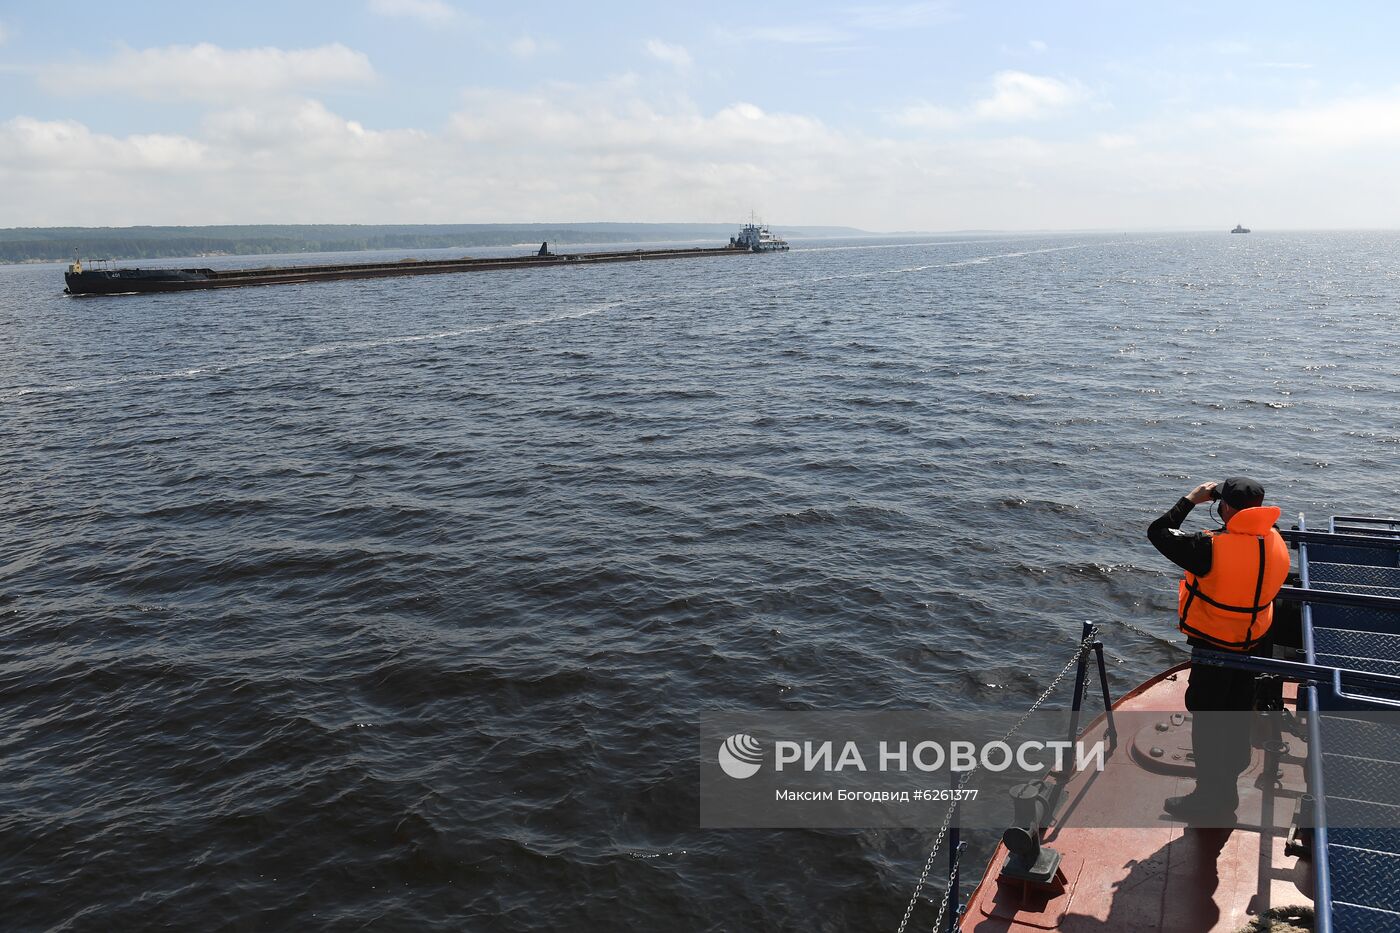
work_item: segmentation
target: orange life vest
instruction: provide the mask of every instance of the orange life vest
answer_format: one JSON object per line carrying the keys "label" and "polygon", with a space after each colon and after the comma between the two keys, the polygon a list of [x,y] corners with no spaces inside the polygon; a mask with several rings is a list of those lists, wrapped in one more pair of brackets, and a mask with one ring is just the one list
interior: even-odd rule
{"label": "orange life vest", "polygon": [[1245,651],[1255,647],[1272,626],[1272,602],[1288,576],[1290,561],[1287,545],[1273,526],[1282,512],[1278,507],[1256,507],[1242,510],[1232,516],[1223,532],[1210,532],[1212,556],[1209,573],[1199,577],[1187,571],[1179,586],[1179,627],[1182,632],[1218,648]]}

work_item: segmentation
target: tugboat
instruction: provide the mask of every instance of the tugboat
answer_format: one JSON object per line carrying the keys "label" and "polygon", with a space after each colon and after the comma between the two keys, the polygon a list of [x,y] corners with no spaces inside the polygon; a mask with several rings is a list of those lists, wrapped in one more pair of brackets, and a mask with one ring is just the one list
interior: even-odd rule
{"label": "tugboat", "polygon": [[789,245],[784,239],[774,236],[766,225],[750,222],[741,229],[739,235],[730,239],[731,248],[747,249],[752,252],[762,252],[785,251],[789,250]]}
{"label": "tugboat", "polygon": [[1242,225],[1238,225],[1230,231],[1233,234],[1247,234],[1252,231],[1248,228],[1247,228]]}

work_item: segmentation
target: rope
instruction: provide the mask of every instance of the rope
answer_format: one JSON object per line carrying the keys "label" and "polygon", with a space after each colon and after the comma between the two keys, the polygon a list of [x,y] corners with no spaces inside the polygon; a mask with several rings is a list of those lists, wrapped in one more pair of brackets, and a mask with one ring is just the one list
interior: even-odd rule
{"label": "rope", "polygon": [[[1022,716],[998,741],[1004,742],[1017,733],[1029,718],[1048,698],[1091,647],[1098,634],[1098,625],[1091,625],[1089,631],[1061,670]],[[943,821],[896,933],[905,933],[911,917],[948,830],[957,807],[957,800],[952,800]],[[944,892],[933,933],[941,933],[942,922],[953,892],[950,885]],[[974,765],[957,784],[957,790],[963,789],[976,772],[978,766]]]}

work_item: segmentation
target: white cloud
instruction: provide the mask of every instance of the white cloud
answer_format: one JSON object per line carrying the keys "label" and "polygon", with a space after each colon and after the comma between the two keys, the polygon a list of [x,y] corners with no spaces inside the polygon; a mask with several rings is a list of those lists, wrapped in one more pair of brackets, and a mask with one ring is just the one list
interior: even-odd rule
{"label": "white cloud", "polygon": [[739,41],[753,41],[803,45],[814,44],[827,44],[845,41],[851,37],[848,32],[831,26],[817,25],[792,24],[773,27],[753,27],[735,30],[720,30],[721,37]]}
{"label": "white cloud", "polygon": [[993,95],[977,102],[973,109],[979,117],[989,120],[1014,120],[1037,119],[1077,101],[1082,95],[1075,86],[1056,79],[1017,71],[1005,71],[993,76]]}
{"label": "white cloud", "polygon": [[204,136],[211,146],[242,158],[270,155],[274,160],[287,156],[325,158],[335,161],[364,163],[392,158],[398,147],[429,138],[426,134],[411,130],[371,131],[358,122],[338,116],[316,100],[283,100],[254,106],[243,106],[212,114],[203,121]]}
{"label": "white cloud", "polygon": [[1095,137],[1096,143],[1102,148],[1112,150],[1129,148],[1137,144],[1137,139],[1131,135],[1125,134],[1103,133]]}
{"label": "white cloud", "polygon": [[944,130],[955,129],[968,123],[968,117],[965,112],[935,104],[919,103],[902,108],[890,115],[891,121],[900,125],[918,128]]}
{"label": "white cloud", "polygon": [[1048,45],[1044,40],[1034,39],[1028,41],[1028,46],[1033,52],[1042,53],[1048,51]]}
{"label": "white cloud", "polygon": [[543,53],[551,52],[557,49],[557,44],[550,40],[537,39],[529,35],[523,35],[509,42],[506,49],[514,56],[523,60],[532,58]]}
{"label": "white cloud", "polygon": [[1225,39],[1208,42],[1205,47],[1214,54],[1227,57],[1244,57],[1254,54],[1255,49],[1252,43],[1243,40]]}
{"label": "white cloud", "polygon": [[429,24],[438,24],[455,19],[457,10],[442,0],[369,0],[368,7],[373,12],[384,16],[416,19]]}
{"label": "white cloud", "polygon": [[465,108],[452,118],[451,134],[465,142],[517,149],[535,148],[546,158],[552,151],[615,156],[664,154],[679,161],[708,160],[725,155],[742,162],[751,156],[734,154],[737,148],[772,149],[775,160],[781,146],[800,147],[837,136],[819,121],[801,115],[768,113],[752,103],[738,102],[707,115],[690,104],[662,106],[630,93],[598,93],[596,88],[558,86],[542,94],[518,94],[493,90],[472,91],[464,95]]}
{"label": "white cloud", "polygon": [[667,43],[655,38],[646,40],[645,48],[648,54],[652,57],[679,70],[687,69],[693,64],[693,60],[688,50],[680,45]]}
{"label": "white cloud", "polygon": [[216,101],[342,84],[369,83],[376,75],[366,55],[337,43],[314,48],[287,50],[274,47],[227,49],[208,43],[191,46],[173,46],[141,50],[123,49],[108,61],[100,64],[51,66],[39,73],[42,85],[57,93],[89,95],[96,93],[129,92],[150,99],[188,99]]}
{"label": "white cloud", "polygon": [[1003,71],[993,76],[990,94],[961,109],[926,103],[914,104],[895,112],[890,119],[901,125],[934,129],[950,129],[978,122],[1016,122],[1042,119],[1083,99],[1084,94],[1078,85],[1053,78],[1016,71]]}
{"label": "white cloud", "polygon": [[72,170],[85,171],[104,166],[113,172],[144,171],[157,172],[187,169],[199,166],[208,148],[204,144],[183,136],[156,134],[138,134],[121,138],[95,133],[76,121],[43,121],[21,116],[0,123],[0,138],[7,168],[30,168],[43,173],[61,173]]}
{"label": "white cloud", "polygon": [[[805,114],[776,112],[747,101],[710,109],[635,77],[594,84],[544,86],[530,93],[480,87],[463,94],[459,110],[441,131],[371,128],[314,100],[256,97],[212,113],[190,135],[105,136],[78,123],[17,117],[0,124],[0,190],[6,191],[6,216],[27,225],[254,222],[396,222],[741,219],[757,208],[779,225],[831,222],[883,229],[1199,226],[1215,224],[1350,226],[1400,225],[1400,175],[1388,169],[1400,154],[1400,91],[1275,111],[1224,111],[1097,127],[1078,138],[1035,138],[1016,125],[985,118],[981,136],[903,139],[838,128]],[[971,102],[948,119],[982,120]]]}
{"label": "white cloud", "polygon": [[1300,150],[1349,150],[1373,148],[1379,149],[1400,147],[1400,90],[1388,94],[1351,98],[1318,105],[1269,112],[1223,111],[1209,116],[1201,122],[1208,126],[1225,128],[1232,125],[1260,132],[1275,145]]}
{"label": "white cloud", "polygon": [[889,3],[854,7],[850,12],[852,23],[859,27],[871,29],[907,29],[946,23],[953,19],[948,3],[931,0],[927,2]]}
{"label": "white cloud", "polygon": [[774,26],[757,26],[718,30],[719,37],[732,41],[808,45],[828,45],[851,41],[859,32],[916,29],[950,22],[955,18],[945,0],[922,0],[918,2],[867,4],[850,7],[827,22],[789,22]]}
{"label": "white cloud", "polygon": [[[551,87],[537,94],[515,94],[486,89],[469,93],[449,132],[462,152],[479,154],[474,171],[495,216],[574,218],[598,217],[652,219],[680,216],[714,220],[741,219],[755,206],[775,217],[822,216],[844,201],[850,189],[892,191],[911,179],[879,156],[884,143],[849,137],[807,116],[771,112],[746,101],[708,112],[683,99],[650,100],[634,86],[619,86]],[[499,199],[505,191],[518,203],[513,210]]]}
{"label": "white cloud", "polygon": [[[749,102],[704,111],[683,98],[651,93],[645,82],[616,81],[584,86],[553,85],[530,94],[483,88],[464,95],[462,108],[443,133],[376,129],[333,112],[317,101],[262,98],[211,114],[192,137],[104,137],[76,123],[18,119],[0,125],[0,189],[7,190],[6,215],[37,224],[272,222],[587,220],[742,219],[753,207],[788,221],[834,215],[852,189],[885,203],[919,175],[891,164],[884,142],[847,136],[808,116],[770,112]],[[101,194],[74,199],[76,190]]]}

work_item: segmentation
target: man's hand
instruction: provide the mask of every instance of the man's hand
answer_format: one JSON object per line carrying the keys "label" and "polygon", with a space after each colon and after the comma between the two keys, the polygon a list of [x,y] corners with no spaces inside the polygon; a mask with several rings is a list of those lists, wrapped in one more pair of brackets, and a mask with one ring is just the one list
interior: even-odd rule
{"label": "man's hand", "polygon": [[1198,485],[1185,497],[1194,504],[1202,504],[1211,500],[1211,492],[1217,487],[1217,483],[1213,482],[1208,482]]}

